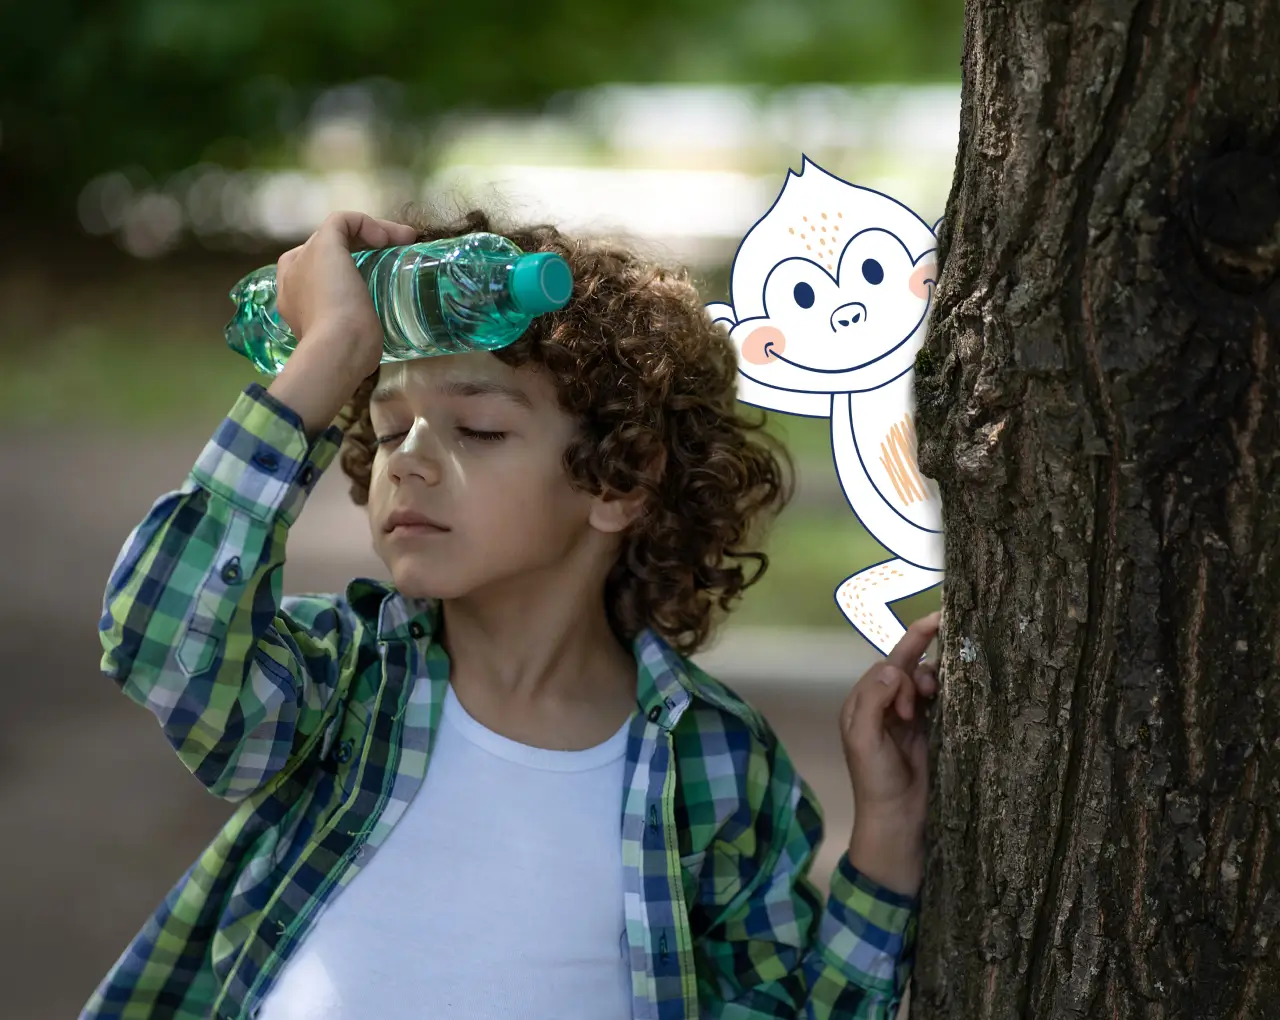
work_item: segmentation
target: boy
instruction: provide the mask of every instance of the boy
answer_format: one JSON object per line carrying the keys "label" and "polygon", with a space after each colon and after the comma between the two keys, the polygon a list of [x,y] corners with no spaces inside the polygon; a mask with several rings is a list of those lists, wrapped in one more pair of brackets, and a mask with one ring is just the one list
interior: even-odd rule
{"label": "boy", "polygon": [[[909,971],[923,849],[926,743],[918,701],[937,691],[932,667],[919,662],[939,622],[923,620],[853,688],[840,721],[858,809],[855,830],[824,909],[806,875],[822,833],[818,806],[762,717],[684,658],[705,642],[713,620],[749,583],[739,560],[767,561],[749,545],[755,524],[786,501],[780,464],[736,411],[734,352],[687,282],[618,249],[569,241],[550,227],[508,234],[524,251],[559,251],[574,269],[575,297],[507,349],[379,366],[382,327],[348,252],[491,229],[480,213],[446,229],[422,229],[344,212],[279,260],[279,308],[301,342],[270,387],[248,386],[179,491],[161,499],[131,537],[111,575],[101,627],[105,672],[156,715],[180,758],[211,792],[239,805],[231,820],[156,911],[95,992],[82,1017],[348,1019],[893,1017]],[[341,460],[393,583],[355,580],[342,595],[280,598],[287,531],[345,436]]]}

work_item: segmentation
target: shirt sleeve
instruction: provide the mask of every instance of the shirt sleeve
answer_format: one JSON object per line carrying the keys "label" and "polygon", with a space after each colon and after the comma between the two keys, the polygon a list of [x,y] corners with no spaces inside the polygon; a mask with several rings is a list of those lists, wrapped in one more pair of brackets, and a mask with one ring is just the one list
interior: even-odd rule
{"label": "shirt sleeve", "polygon": [[281,599],[281,577],[287,533],[319,477],[337,453],[343,433],[335,424],[310,445],[298,416],[255,383],[248,385],[203,451],[181,488],[160,498],[127,539],[109,578],[99,630],[104,652],[101,667],[132,700],[152,711],[181,761],[213,794],[236,802],[260,788],[286,765],[292,752],[313,733],[356,650],[352,623],[333,598],[310,596]]}
{"label": "shirt sleeve", "polygon": [[697,948],[703,1016],[717,1020],[894,1020],[911,974],[915,945],[917,904],[859,874],[843,854],[834,873],[825,906],[808,874],[822,838],[822,813],[813,792],[793,768],[781,746],[772,736],[768,744],[757,746],[747,770],[746,795],[755,822],[728,845],[714,843],[707,864],[717,871],[713,881],[700,883],[714,902],[700,902],[697,909],[709,925]]}

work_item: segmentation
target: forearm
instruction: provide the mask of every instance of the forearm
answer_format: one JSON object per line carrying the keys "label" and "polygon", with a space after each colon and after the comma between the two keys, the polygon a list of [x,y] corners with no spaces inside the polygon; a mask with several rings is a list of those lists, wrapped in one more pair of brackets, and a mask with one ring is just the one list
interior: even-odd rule
{"label": "forearm", "polygon": [[806,958],[809,990],[808,1016],[838,1018],[872,1017],[888,1019],[895,1017],[914,965],[918,912],[917,898],[898,894],[855,868],[846,855],[839,861],[831,877],[829,893],[817,929],[815,944]]}
{"label": "forearm", "polygon": [[924,853],[923,825],[914,819],[898,818],[859,818],[855,811],[855,821],[847,855],[849,863],[860,873],[894,893],[908,898],[917,896],[923,877]]}
{"label": "forearm", "polygon": [[[771,761],[772,782],[767,788],[778,801],[766,799],[751,807],[756,817],[769,819],[769,850],[754,842],[750,849],[769,873],[758,879],[745,901],[739,885],[731,879],[702,910],[716,918],[699,946],[717,994],[704,1002],[704,1015],[722,1020],[893,1020],[912,968],[915,933],[915,898],[898,893],[857,870],[845,854],[836,865],[825,902],[807,876],[822,839],[821,813],[811,790],[794,771],[784,753],[778,750]],[[726,863],[736,856],[727,849],[719,857]]]}
{"label": "forearm", "polygon": [[103,671],[117,681],[127,696],[154,713],[183,764],[215,794],[234,798],[252,790],[285,763],[302,712],[321,699],[331,677],[308,678],[296,651],[302,638],[280,610],[280,574],[287,531],[319,474],[337,451],[334,435],[308,447],[297,428],[263,397],[244,395],[205,448],[182,489],[160,500],[130,537],[108,581],[100,630]]}
{"label": "forearm", "polygon": [[[709,1020],[895,1020],[913,966],[916,931],[915,901],[878,885],[842,858],[833,874],[825,905],[807,880],[797,875],[777,879],[768,893],[764,890],[737,915],[726,920],[702,946],[703,958],[711,965],[718,993],[702,999],[702,1017]],[[779,895],[778,880],[787,885],[789,895]],[[761,920],[767,916],[771,923],[762,931]]]}
{"label": "forearm", "polygon": [[270,395],[296,413],[302,421],[307,440],[312,443],[334,420],[366,377],[358,346],[348,342],[335,331],[308,335],[307,341],[293,352],[267,390]]}

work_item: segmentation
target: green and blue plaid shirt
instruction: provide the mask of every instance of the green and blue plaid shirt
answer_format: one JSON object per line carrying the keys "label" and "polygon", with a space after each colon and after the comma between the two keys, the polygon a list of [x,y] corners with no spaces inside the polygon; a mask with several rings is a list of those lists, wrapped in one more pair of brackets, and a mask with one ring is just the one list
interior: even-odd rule
{"label": "green and blue plaid shirt", "polygon": [[[130,698],[154,713],[181,760],[212,793],[239,805],[233,816],[151,916],[88,1001],[81,1018],[249,1019],[319,913],[374,856],[423,782],[449,679],[449,661],[436,633],[438,604],[405,598],[385,584],[357,579],[339,596],[281,596],[288,530],[341,444],[338,424],[309,445],[297,415],[252,383],[207,445],[182,488],[158,500],[122,550],[109,580],[101,625],[104,670]],[[841,858],[825,906],[807,875],[823,833],[819,804],[760,715],[648,631],[635,639],[639,710],[628,738],[621,830],[634,1017],[651,1019],[892,1018],[911,970],[916,904],[872,883]]]}

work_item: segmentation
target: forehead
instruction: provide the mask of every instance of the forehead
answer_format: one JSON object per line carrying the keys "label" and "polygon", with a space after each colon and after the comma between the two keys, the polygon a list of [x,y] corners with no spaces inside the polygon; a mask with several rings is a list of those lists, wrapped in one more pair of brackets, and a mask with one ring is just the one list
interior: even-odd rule
{"label": "forehead", "polygon": [[813,165],[806,165],[803,174],[789,174],[773,206],[748,232],[738,249],[731,272],[731,293],[738,320],[764,314],[763,285],[773,267],[784,259],[797,257],[811,260],[834,275],[846,243],[869,227],[888,231],[900,240],[913,259],[936,245],[930,228],[913,211],[885,194],[843,181]]}
{"label": "forehead", "polygon": [[486,352],[474,352],[465,354],[437,356],[383,365],[379,375],[379,381],[371,396],[371,404],[375,406],[417,394],[454,397],[485,396],[501,398],[532,410],[547,398],[546,383],[530,370],[512,368]]}

